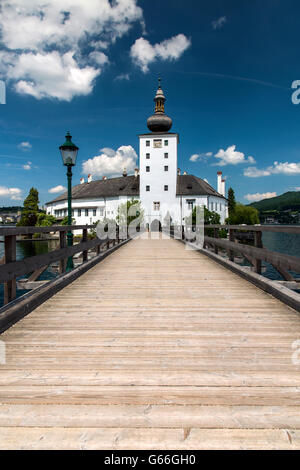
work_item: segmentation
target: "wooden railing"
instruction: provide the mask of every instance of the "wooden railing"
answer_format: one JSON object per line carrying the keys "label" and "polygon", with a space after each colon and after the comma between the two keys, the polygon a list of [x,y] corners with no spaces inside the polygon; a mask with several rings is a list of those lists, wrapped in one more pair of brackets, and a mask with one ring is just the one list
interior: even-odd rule
{"label": "wooden railing", "polygon": [[[24,227],[0,228],[0,236],[4,237],[4,256],[0,261],[0,283],[4,283],[4,306],[16,298],[17,283],[16,279],[21,276],[32,273],[28,281],[36,281],[39,276],[46,270],[49,265],[55,262],[59,262],[59,273],[62,274],[66,271],[66,265],[68,257],[72,257],[77,253],[82,253],[82,260],[84,264],[88,259],[88,251],[95,248],[97,256],[102,251],[120,243],[119,231],[117,227],[115,238],[102,240],[97,237],[88,241],[88,230],[97,228],[95,225],[86,225],[84,226],[62,226],[40,227]],[[59,244],[58,249],[47,253],[26,258],[19,260],[16,259],[17,252],[16,248],[17,236],[28,235],[32,235],[36,233],[56,233],[59,232]],[[75,231],[82,230],[82,237],[81,242],[70,247],[67,246],[66,237],[68,231]]]}
{"label": "wooden railing", "polygon": [[[213,232],[213,236],[204,235],[204,248],[211,247],[217,255],[220,249],[227,250],[229,261],[234,261],[234,254],[238,253],[244,256],[250,263],[256,273],[261,274],[262,270],[262,261],[271,264],[282,276],[287,281],[296,281],[289,271],[300,273],[300,258],[295,256],[285,254],[272,251],[264,247],[262,241],[262,232],[285,233],[300,235],[300,226],[270,226],[254,225],[250,226],[238,225],[210,225],[205,227],[205,233],[209,230]],[[228,239],[219,238],[220,230],[227,230],[228,235]],[[252,234],[252,237],[247,237],[247,234]],[[240,243],[244,239],[247,243]]]}

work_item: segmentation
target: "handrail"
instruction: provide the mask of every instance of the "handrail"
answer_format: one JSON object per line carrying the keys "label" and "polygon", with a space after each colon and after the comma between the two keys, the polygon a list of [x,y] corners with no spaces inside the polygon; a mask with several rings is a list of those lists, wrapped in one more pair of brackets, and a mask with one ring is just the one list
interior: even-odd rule
{"label": "handrail", "polygon": [[300,226],[286,225],[218,225],[212,224],[214,225],[206,225],[203,227],[208,228],[213,228],[233,230],[239,230],[265,232],[272,232],[293,233],[300,234]]}
{"label": "handrail", "polygon": [[[32,278],[35,282],[39,276],[51,263],[59,261],[59,271],[62,275],[66,270],[66,259],[73,256],[77,253],[82,253],[83,264],[88,261],[88,251],[96,247],[97,255],[99,255],[103,246],[109,249],[111,244],[115,245],[123,241],[124,236],[120,238],[120,233],[118,227],[116,231],[115,238],[110,238],[108,235],[106,239],[96,238],[88,241],[88,229],[95,229],[97,225],[73,225],[71,226],[26,227],[13,227],[0,229],[0,236],[4,236],[4,256],[0,263],[0,283],[4,283],[4,306],[16,298],[16,286],[17,288],[16,278],[24,275],[33,272]],[[59,248],[48,253],[25,258],[21,260],[16,260],[16,243],[18,235],[27,235],[37,233],[49,233],[51,232],[59,232]],[[67,232],[71,230],[82,230],[82,242],[72,246],[67,246],[66,241]]]}
{"label": "handrail", "polygon": [[37,233],[63,232],[77,230],[91,229],[95,229],[97,225],[77,225],[65,226],[61,225],[57,226],[52,225],[54,226],[42,227],[6,227],[0,228],[0,236],[19,235],[27,235]]}
{"label": "handrail", "polygon": [[[218,254],[218,247],[227,250],[229,260],[234,262],[234,252],[238,252],[244,256],[250,263],[253,267],[256,273],[261,274],[262,261],[269,263],[275,268],[286,281],[295,281],[294,277],[289,271],[300,273],[300,258],[295,256],[280,253],[269,250],[263,246],[262,239],[262,232],[285,233],[300,234],[300,226],[284,226],[276,225],[272,226],[264,225],[205,225],[204,230],[212,229],[213,236],[204,235],[204,248],[213,247],[215,254]],[[253,232],[254,245],[244,244],[238,242],[244,232]],[[229,239],[219,238],[219,229],[228,229]]]}

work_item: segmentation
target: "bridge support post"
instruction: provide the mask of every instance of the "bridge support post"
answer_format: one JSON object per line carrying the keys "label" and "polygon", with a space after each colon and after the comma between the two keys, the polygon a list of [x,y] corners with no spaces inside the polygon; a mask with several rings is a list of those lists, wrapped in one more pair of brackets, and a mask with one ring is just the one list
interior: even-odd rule
{"label": "bridge support post", "polygon": [[[88,233],[87,229],[83,229],[82,242],[83,243],[87,242],[87,240],[88,236],[87,238]],[[86,262],[88,259],[88,251],[84,250],[82,254],[83,258],[83,262]]]}
{"label": "bridge support post", "polygon": [[[214,237],[217,238],[219,237],[219,231],[216,227],[214,230]],[[218,246],[216,245],[215,244],[214,249],[215,254],[218,254]]]}
{"label": "bridge support post", "polygon": [[[235,235],[234,237],[235,231],[233,229],[229,229],[229,240],[230,242],[234,242],[234,241]],[[234,262],[234,251],[230,250],[229,251],[228,256],[229,254],[229,260],[233,262]]]}
{"label": "bridge support post", "polygon": [[[6,236],[4,242],[5,248],[4,263],[7,264],[16,261],[16,235],[10,235]],[[16,279],[8,281],[4,283],[4,306],[10,302],[16,298]]]}
{"label": "bridge support post", "polygon": [[[66,246],[66,232],[62,231],[60,233],[59,231],[60,241],[60,249],[64,249]],[[59,263],[59,273],[62,274],[66,271],[66,269],[67,259],[61,259]]]}
{"label": "bridge support post", "polygon": [[[263,247],[262,240],[262,232],[260,231],[255,231],[254,234],[254,246],[257,248],[261,248]],[[262,263],[260,259],[255,259],[254,262],[254,269],[256,273],[261,274],[261,271]]]}

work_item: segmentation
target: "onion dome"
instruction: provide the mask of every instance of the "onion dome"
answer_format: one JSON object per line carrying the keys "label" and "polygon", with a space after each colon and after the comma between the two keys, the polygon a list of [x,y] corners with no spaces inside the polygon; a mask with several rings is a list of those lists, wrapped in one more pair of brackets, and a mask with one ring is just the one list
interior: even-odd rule
{"label": "onion dome", "polygon": [[166,133],[171,129],[172,125],[172,119],[165,114],[164,105],[166,99],[164,95],[163,91],[161,87],[161,79],[159,79],[159,84],[158,89],[156,95],[154,99],[155,105],[155,114],[149,117],[147,121],[147,126],[151,132],[160,133]]}

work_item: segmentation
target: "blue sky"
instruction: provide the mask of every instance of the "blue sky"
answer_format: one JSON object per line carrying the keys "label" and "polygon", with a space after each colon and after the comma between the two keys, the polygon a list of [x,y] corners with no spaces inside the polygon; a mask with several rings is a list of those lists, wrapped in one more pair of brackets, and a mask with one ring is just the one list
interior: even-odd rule
{"label": "blue sky", "polygon": [[147,131],[146,120],[153,112],[153,101],[158,75],[162,75],[164,92],[167,98],[166,111],[173,119],[172,131],[180,133],[179,168],[206,179],[216,187],[216,171],[222,170],[227,179],[227,188],[232,185],[239,200],[245,203],[300,188],[300,106],[292,103],[292,83],[300,78],[300,63],[298,56],[300,5],[297,0],[196,0],[119,0],[64,0],[3,0],[0,15],[0,79],[6,83],[6,105],[0,105],[0,205],[20,205],[32,185],[39,189],[41,203],[52,200],[66,184],[65,170],[61,163],[58,147],[64,140],[65,131],[70,130],[74,141],[80,148],[77,165],[74,171],[74,185],[91,171],[96,178],[120,174],[125,165],[130,173],[138,163],[138,134]]}

